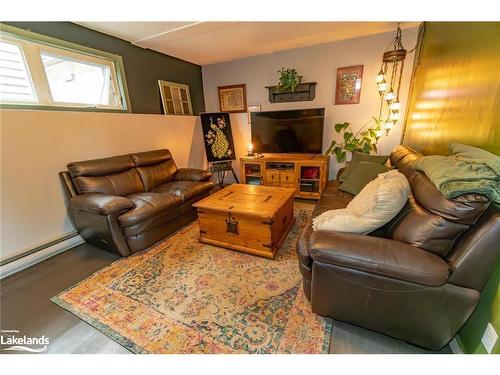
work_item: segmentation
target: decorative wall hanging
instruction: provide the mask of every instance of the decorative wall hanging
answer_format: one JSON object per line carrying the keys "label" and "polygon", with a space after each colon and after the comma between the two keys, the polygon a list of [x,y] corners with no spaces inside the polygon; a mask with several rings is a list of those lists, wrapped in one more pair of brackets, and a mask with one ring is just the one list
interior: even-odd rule
{"label": "decorative wall hanging", "polygon": [[403,71],[404,66],[404,62],[407,52],[402,43],[401,30],[398,23],[396,36],[388,48],[384,53],[381,68],[376,78],[377,86],[380,96],[380,101],[379,123],[380,127],[378,130],[381,135],[385,129],[386,135],[401,117],[401,105],[399,101],[399,96]]}
{"label": "decorative wall hanging", "polygon": [[336,91],[335,100],[335,105],[350,104],[358,104],[360,101],[360,97],[362,81],[363,65],[356,66],[342,67],[337,69]]}
{"label": "decorative wall hanging", "polygon": [[200,114],[203,132],[205,149],[208,162],[217,162],[236,159],[235,155],[233,138],[231,129],[229,112],[219,112],[217,113],[204,113]]}
{"label": "decorative wall hanging", "polygon": [[246,98],[246,84],[238,84],[240,85],[222,86],[218,87],[218,91],[219,103],[221,112],[238,113],[243,113],[247,111]]}

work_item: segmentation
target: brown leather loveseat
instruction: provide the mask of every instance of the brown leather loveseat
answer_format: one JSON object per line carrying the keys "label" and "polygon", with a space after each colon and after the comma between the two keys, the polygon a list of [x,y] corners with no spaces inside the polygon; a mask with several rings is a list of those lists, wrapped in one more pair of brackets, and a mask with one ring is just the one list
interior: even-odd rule
{"label": "brown leather loveseat", "polygon": [[210,179],[211,173],[203,170],[188,168],[178,169],[169,151],[165,149],[93,160],[68,163],[68,172],[59,172],[67,198],[69,216],[82,237],[88,242],[96,246],[124,256],[146,249],[196,218],[196,211],[191,204],[209,195],[215,184]]}
{"label": "brown leather loveseat", "polygon": [[[410,183],[412,192],[406,205],[394,219],[384,227],[367,236],[327,231],[313,231],[309,221],[296,244],[305,295],[311,302],[313,312],[380,332],[431,349],[440,349],[452,339],[467,320],[476,307],[482,290],[499,260],[500,254],[500,209],[492,204],[485,196],[477,194],[466,194],[453,199],[446,199],[423,173],[413,170],[411,163],[421,155],[404,146],[398,146],[390,155],[391,163],[406,176]],[[345,207],[353,196],[338,190],[339,182],[330,181],[315,209],[313,217],[327,210]]]}

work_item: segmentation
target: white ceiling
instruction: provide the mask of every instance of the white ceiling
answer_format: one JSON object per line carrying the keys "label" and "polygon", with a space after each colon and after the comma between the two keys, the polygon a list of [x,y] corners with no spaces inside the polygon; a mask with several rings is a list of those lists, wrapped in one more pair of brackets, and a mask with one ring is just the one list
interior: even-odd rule
{"label": "white ceiling", "polygon": [[[77,22],[81,25],[128,41],[135,45],[154,50],[200,65],[205,65],[252,56],[260,55],[284,50],[387,32],[396,30],[397,22]],[[419,22],[409,22],[400,24],[403,29],[417,26]]]}

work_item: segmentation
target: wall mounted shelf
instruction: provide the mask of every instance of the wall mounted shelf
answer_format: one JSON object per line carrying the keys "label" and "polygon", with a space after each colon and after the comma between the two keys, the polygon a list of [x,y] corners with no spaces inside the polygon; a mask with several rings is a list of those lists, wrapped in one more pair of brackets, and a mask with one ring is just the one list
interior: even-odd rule
{"label": "wall mounted shelf", "polygon": [[278,91],[278,86],[266,86],[269,92],[269,101],[272,103],[290,102],[305,101],[312,101],[315,97],[315,92],[316,82],[310,82],[297,85],[294,91]]}

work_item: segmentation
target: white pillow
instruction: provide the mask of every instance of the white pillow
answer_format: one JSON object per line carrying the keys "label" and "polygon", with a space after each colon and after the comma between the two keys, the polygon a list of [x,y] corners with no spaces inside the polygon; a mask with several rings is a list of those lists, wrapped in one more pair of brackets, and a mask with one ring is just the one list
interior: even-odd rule
{"label": "white pillow", "polygon": [[377,178],[366,185],[359,194],[355,196],[345,209],[331,210],[325,212],[313,219],[313,230],[327,230],[351,233],[366,234],[384,225],[394,218],[407,202],[408,196],[411,190],[408,182],[405,176],[396,170],[391,171],[381,174]]}

